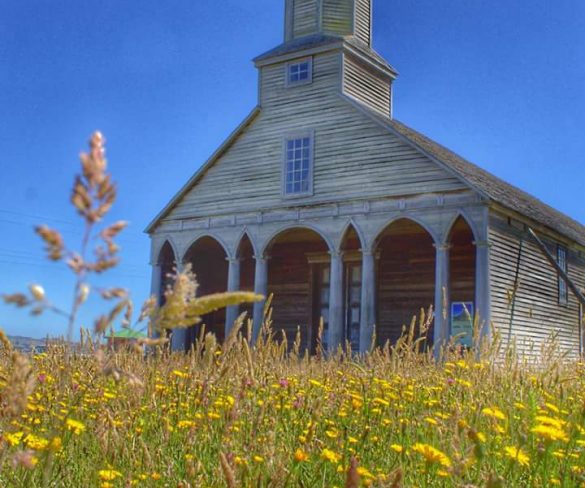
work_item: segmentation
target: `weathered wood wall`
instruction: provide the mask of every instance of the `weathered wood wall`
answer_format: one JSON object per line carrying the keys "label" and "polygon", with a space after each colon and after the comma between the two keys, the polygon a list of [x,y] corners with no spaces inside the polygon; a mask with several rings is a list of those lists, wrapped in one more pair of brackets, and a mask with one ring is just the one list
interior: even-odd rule
{"label": "weathered wood wall", "polygon": [[356,3],[355,8],[355,36],[369,46],[371,45],[371,23],[372,15],[371,17],[372,0],[355,0]]}
{"label": "weathered wood wall", "polygon": [[[254,122],[207,172],[197,185],[196,191],[190,191],[164,220],[201,217],[277,208],[283,206],[302,205],[370,198],[414,195],[423,193],[456,191],[466,189],[465,185],[458,179],[377,124],[342,98],[339,93],[341,66],[341,54],[333,52],[314,57],[314,80],[312,84],[286,89],[284,63],[263,68],[261,97],[262,111]],[[307,129],[315,130],[314,196],[292,201],[283,200],[281,191],[283,158],[283,141],[286,134]]]}
{"label": "weathered wood wall", "polygon": [[346,54],[344,58],[344,66],[343,87],[344,93],[354,98],[369,107],[387,117],[391,117],[391,80],[370,68],[353,56]]}
{"label": "weathered wood wall", "polygon": [[316,33],[318,29],[317,0],[293,0],[293,34],[294,38],[297,38]]}
{"label": "weathered wood wall", "polygon": [[[427,309],[435,303],[435,250],[432,237],[421,227],[411,221],[402,220],[393,224],[381,240],[378,249],[380,253],[378,268],[378,320],[376,332],[378,344],[383,346],[387,340],[394,344],[402,334],[403,326],[410,326],[413,316],[419,316],[421,308]],[[429,340],[428,344],[432,344],[433,330],[429,330],[427,336]]]}
{"label": "weathered wood wall", "polygon": [[[577,355],[579,351],[579,309],[577,300],[569,290],[569,305],[559,305],[557,273],[520,223],[516,221],[509,221],[507,216],[493,212],[490,217],[492,308],[492,319],[506,344],[510,336],[516,343],[520,352],[530,355],[538,355],[540,346],[546,342],[552,332],[557,332],[559,344],[573,355]],[[568,258],[569,275],[581,286],[585,286],[585,261],[573,251],[569,249]],[[556,257],[557,243],[549,239],[543,239],[551,252]],[[518,270],[518,285],[515,298],[514,314],[512,315],[516,271]],[[523,243],[519,267],[517,267],[521,239]]]}
{"label": "weathered wood wall", "polygon": [[326,253],[327,247],[324,242],[287,243],[275,244],[270,253],[268,289],[269,293],[273,295],[273,315],[274,329],[278,339],[282,337],[281,333],[285,332],[291,347],[299,326],[301,330],[301,346],[303,350],[310,346],[309,340],[314,335],[313,331],[318,325],[313,318],[313,292],[311,283],[310,267],[307,254],[317,252]]}
{"label": "weathered wood wall", "polygon": [[[204,238],[193,245],[187,256],[187,262],[192,265],[192,270],[195,274],[199,287],[197,291],[197,296],[203,296],[215,293],[221,293],[227,291],[228,267],[228,263],[225,252],[221,246],[211,238]],[[203,316],[201,324],[189,329],[187,337],[187,347],[190,347],[199,332],[201,325],[205,324],[206,330],[214,333],[219,341],[223,341],[225,334],[225,317],[226,311],[223,309]]]}
{"label": "weathered wood wall", "polygon": [[323,7],[322,27],[325,32],[340,35],[350,35],[353,31],[354,5],[354,0],[323,0]]}

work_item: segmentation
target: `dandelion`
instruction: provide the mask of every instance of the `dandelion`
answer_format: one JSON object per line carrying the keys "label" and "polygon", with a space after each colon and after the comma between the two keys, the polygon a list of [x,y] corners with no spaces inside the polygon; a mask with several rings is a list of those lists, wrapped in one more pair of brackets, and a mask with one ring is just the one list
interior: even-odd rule
{"label": "dandelion", "polygon": [[422,455],[425,459],[428,464],[438,464],[445,467],[449,467],[452,465],[451,461],[448,456],[441,451],[427,444],[417,443],[412,447],[412,451]]}
{"label": "dandelion", "polygon": [[46,449],[49,444],[48,440],[41,437],[36,436],[32,434],[28,434],[24,439],[26,446],[33,450],[38,451]]}
{"label": "dandelion", "polygon": [[567,434],[562,430],[550,425],[537,425],[531,429],[531,432],[535,434],[540,437],[549,441],[557,441],[568,442],[569,438]]}
{"label": "dandelion", "polygon": [[18,432],[14,433],[7,433],[3,434],[3,437],[6,442],[12,447],[18,446],[20,443],[24,435],[24,432]]}
{"label": "dandelion", "polygon": [[309,456],[306,452],[299,448],[295,451],[295,453],[294,458],[296,462],[303,462],[307,460],[308,460]]}
{"label": "dandelion", "polygon": [[516,462],[521,466],[526,467],[530,465],[530,458],[520,447],[508,446],[504,448],[504,454],[509,458]]}
{"label": "dandelion", "polygon": [[323,449],[321,453],[321,457],[325,460],[331,463],[336,464],[340,461],[342,457],[338,454],[326,448],[324,449]]}
{"label": "dandelion", "polygon": [[76,435],[79,435],[86,430],[86,428],[84,424],[76,420],[68,418],[66,421],[66,426],[68,430],[72,432]]}
{"label": "dandelion", "polygon": [[487,407],[483,409],[482,410],[482,414],[485,416],[496,419],[497,420],[505,421],[506,420],[506,416],[502,411],[495,407],[489,408],[491,407]]}
{"label": "dandelion", "polygon": [[401,454],[404,450],[403,446],[395,444],[392,444],[390,447],[390,449],[399,454]]}
{"label": "dandelion", "polygon": [[98,476],[100,480],[105,481],[111,481],[122,476],[122,475],[123,474],[118,471],[111,469],[105,469],[107,470],[102,470],[98,471]]}

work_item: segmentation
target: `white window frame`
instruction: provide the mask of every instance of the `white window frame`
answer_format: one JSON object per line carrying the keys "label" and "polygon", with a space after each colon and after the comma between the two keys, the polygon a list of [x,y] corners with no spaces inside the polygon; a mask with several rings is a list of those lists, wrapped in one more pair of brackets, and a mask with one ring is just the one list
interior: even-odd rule
{"label": "white window frame", "polygon": [[[559,305],[566,306],[569,302],[569,295],[568,284],[562,277],[559,272],[558,277],[558,301]],[[567,248],[561,245],[557,245],[557,262],[562,269],[568,274],[568,252]]]}
{"label": "white window frame", "polygon": [[[304,198],[312,196],[314,187],[313,183],[314,177],[314,153],[315,135],[314,130],[308,130],[304,131],[285,134],[283,140],[282,171],[281,194],[284,199],[295,199]],[[308,190],[304,192],[294,193],[287,193],[287,183],[288,141],[302,139],[307,137],[310,140],[309,155],[308,186]]]}
{"label": "white window frame", "polygon": [[[306,57],[308,58],[297,59],[293,61],[286,63],[285,68],[285,87],[290,88],[311,84],[313,80],[313,61],[312,57]],[[302,64],[307,62],[308,66],[308,76],[306,80],[292,81],[290,79],[290,70],[293,66]]]}

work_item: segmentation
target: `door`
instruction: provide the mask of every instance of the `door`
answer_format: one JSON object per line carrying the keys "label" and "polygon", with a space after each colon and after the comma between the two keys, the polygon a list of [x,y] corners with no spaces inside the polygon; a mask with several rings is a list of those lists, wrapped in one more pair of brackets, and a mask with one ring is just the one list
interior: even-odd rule
{"label": "door", "polygon": [[327,351],[328,347],[329,311],[330,275],[330,267],[329,263],[314,263],[312,267],[313,285],[313,314],[312,327],[311,350],[312,354],[316,352],[319,326],[322,319],[323,321],[323,330],[321,340],[323,350]]}

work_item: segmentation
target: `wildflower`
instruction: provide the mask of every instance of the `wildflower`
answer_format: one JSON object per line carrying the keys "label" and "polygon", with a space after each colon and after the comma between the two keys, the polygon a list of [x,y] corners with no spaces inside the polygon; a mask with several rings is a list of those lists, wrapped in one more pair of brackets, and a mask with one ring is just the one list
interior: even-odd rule
{"label": "wildflower", "polygon": [[390,447],[393,451],[399,454],[401,454],[404,450],[403,446],[395,444],[392,444]]}
{"label": "wildflower", "polygon": [[50,450],[57,452],[61,450],[62,446],[62,439],[59,437],[54,437],[51,441],[49,445]]}
{"label": "wildflower", "polygon": [[568,435],[562,430],[555,427],[548,425],[542,425],[538,425],[531,429],[531,432],[542,438],[543,438],[549,441],[557,441],[568,442],[569,440]]}
{"label": "wildflower", "polygon": [[118,471],[112,469],[108,469],[106,470],[102,470],[98,471],[98,477],[103,481],[111,481],[122,476],[122,475],[123,474]]}
{"label": "wildflower", "polygon": [[530,466],[530,458],[521,448],[512,446],[508,446],[504,448],[504,454],[509,458],[517,462],[521,466]]}
{"label": "wildflower", "polygon": [[448,456],[441,451],[427,444],[420,443],[416,443],[412,448],[413,451],[422,455],[426,459],[427,463],[432,464],[438,464],[445,467],[450,467],[452,463]]}
{"label": "wildflower", "polygon": [[341,456],[338,454],[330,450],[325,448],[326,449],[323,449],[321,453],[321,457],[325,460],[335,464],[339,462],[341,460]]}
{"label": "wildflower", "polygon": [[26,446],[33,450],[38,451],[46,449],[49,444],[48,440],[41,437],[36,436],[32,434],[28,434],[24,439]]}
{"label": "wildflower", "polygon": [[186,373],[182,371],[178,370],[174,370],[173,369],[172,374],[178,377],[179,378],[188,378],[189,375]]}
{"label": "wildflower", "polygon": [[495,418],[493,419],[505,421],[506,420],[506,416],[505,415],[502,411],[495,407],[491,408],[487,407],[482,410],[482,414],[488,417]]}
{"label": "wildflower", "polygon": [[256,455],[252,457],[254,458],[253,459],[256,463],[260,464],[264,462],[264,458],[262,456]]}
{"label": "wildflower", "polygon": [[15,433],[7,433],[3,435],[4,440],[11,446],[14,447],[19,445],[25,433],[21,432],[17,432]]}
{"label": "wildflower", "polygon": [[163,477],[158,472],[154,472],[150,474],[151,479],[152,479],[156,481],[161,479]]}
{"label": "wildflower", "polygon": [[295,451],[295,453],[294,458],[296,462],[302,462],[306,461],[309,457],[309,456],[306,452],[299,448]]}
{"label": "wildflower", "polygon": [[562,429],[565,422],[561,420],[547,416],[543,415],[539,415],[535,417],[535,419],[539,424],[545,425],[553,427],[557,429]]}
{"label": "wildflower", "polygon": [[68,418],[66,421],[66,426],[68,430],[72,432],[76,435],[80,435],[86,428],[84,424],[76,420]]}

